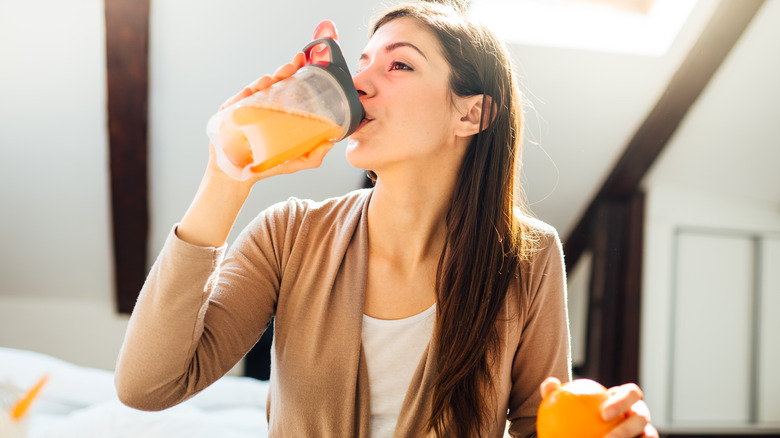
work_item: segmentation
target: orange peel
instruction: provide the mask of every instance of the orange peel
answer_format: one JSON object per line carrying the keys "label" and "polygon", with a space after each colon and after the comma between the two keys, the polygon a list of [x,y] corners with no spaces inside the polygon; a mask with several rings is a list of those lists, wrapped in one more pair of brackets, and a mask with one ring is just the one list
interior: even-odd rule
{"label": "orange peel", "polygon": [[19,421],[27,412],[45,384],[48,380],[48,375],[44,375],[22,398],[18,400],[9,413],[13,421]]}

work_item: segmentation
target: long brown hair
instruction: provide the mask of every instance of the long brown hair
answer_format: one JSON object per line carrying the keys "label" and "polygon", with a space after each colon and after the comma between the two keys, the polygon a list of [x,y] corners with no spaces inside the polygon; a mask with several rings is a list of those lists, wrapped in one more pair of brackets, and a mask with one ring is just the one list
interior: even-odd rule
{"label": "long brown hair", "polygon": [[518,209],[521,204],[516,173],[519,165],[521,136],[521,110],[518,90],[507,51],[502,42],[486,28],[468,21],[457,8],[457,2],[404,4],[384,14],[374,25],[372,34],[385,24],[399,17],[413,17],[437,36],[450,69],[450,89],[457,96],[484,95],[482,111],[488,123],[474,138],[467,151],[460,168],[446,220],[447,238],[437,271],[437,317],[433,341],[438,374],[434,384],[428,430],[439,436],[473,437],[483,435],[497,401],[490,367],[499,360],[499,337],[496,324],[510,281],[518,275],[520,263],[530,253],[532,238],[518,219]]}

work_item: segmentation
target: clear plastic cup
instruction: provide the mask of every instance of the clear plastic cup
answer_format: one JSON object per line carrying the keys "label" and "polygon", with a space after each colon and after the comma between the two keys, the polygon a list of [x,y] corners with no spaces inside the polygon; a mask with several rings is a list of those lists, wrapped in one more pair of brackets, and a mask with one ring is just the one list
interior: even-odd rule
{"label": "clear plastic cup", "polygon": [[308,54],[317,44],[327,44],[332,61],[309,64],[299,69],[294,75],[229,106],[212,117],[207,126],[207,133],[217,153],[217,164],[231,177],[241,180],[248,179],[253,175],[305,154],[326,142],[336,142],[351,134],[365,115],[346,63],[334,39],[321,39],[311,43],[303,50]]}

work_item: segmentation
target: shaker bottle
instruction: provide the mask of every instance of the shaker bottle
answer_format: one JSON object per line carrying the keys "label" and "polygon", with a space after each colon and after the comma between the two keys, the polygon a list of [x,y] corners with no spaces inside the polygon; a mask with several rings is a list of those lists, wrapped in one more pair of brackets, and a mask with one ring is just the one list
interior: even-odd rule
{"label": "shaker bottle", "polygon": [[309,60],[312,48],[320,44],[325,44],[330,54],[330,61],[321,61],[307,64],[290,77],[276,83],[221,110],[208,121],[207,133],[216,151],[218,166],[230,176],[239,180],[249,179],[253,173],[264,171],[284,162],[301,156],[328,141],[336,142],[353,133],[365,115],[345,60],[336,41],[328,37],[310,42],[303,50]]}

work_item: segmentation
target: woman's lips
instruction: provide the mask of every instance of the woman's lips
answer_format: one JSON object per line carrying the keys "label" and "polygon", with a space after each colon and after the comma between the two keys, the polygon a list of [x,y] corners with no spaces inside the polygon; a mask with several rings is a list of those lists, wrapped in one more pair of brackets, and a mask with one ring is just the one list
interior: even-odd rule
{"label": "woman's lips", "polygon": [[356,132],[360,131],[364,126],[374,120],[372,119],[367,117],[362,119],[357,128],[355,131]]}

